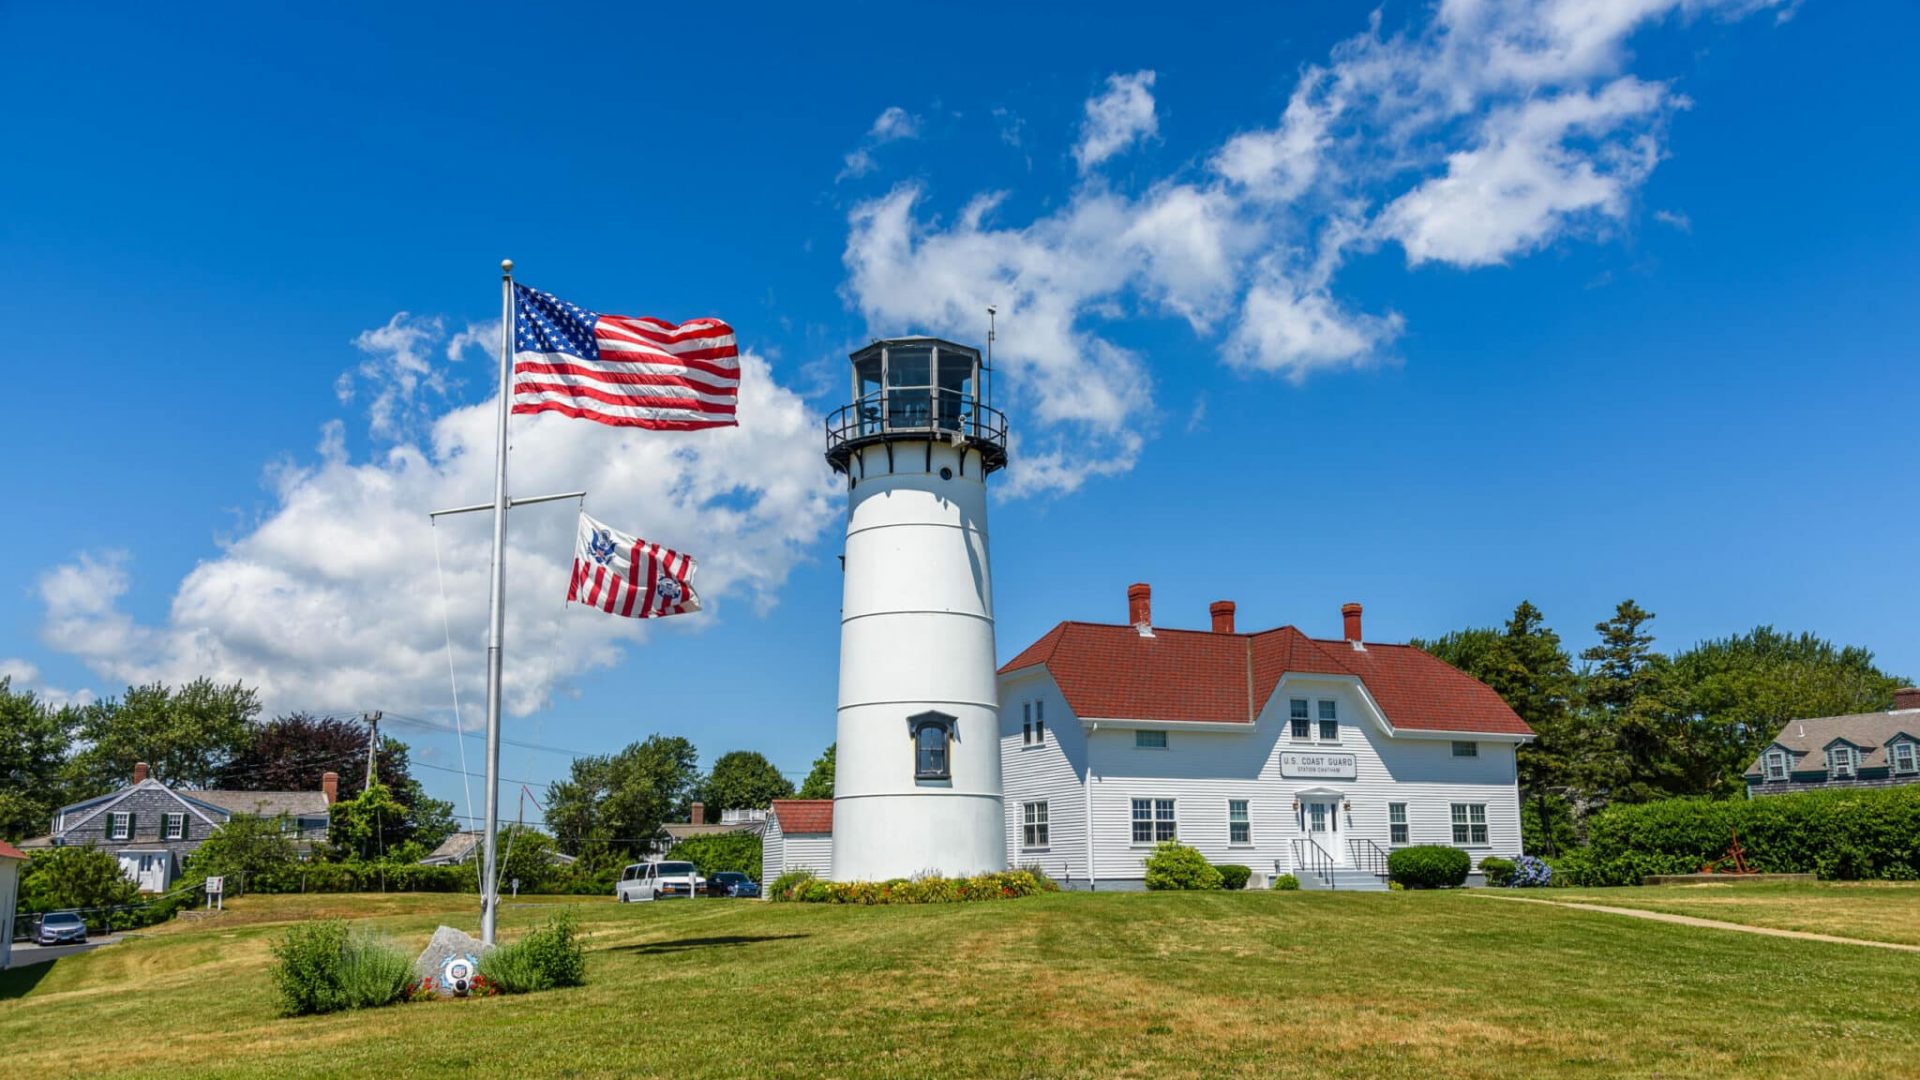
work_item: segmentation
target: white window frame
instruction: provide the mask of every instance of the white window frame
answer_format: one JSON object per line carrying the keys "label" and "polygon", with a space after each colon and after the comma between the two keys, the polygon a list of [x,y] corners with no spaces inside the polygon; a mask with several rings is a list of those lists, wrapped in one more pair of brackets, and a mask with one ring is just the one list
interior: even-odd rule
{"label": "white window frame", "polygon": [[[1340,742],[1337,703],[1332,700],[1321,699],[1317,701],[1314,731],[1318,741],[1336,743]],[[1332,735],[1327,735],[1328,725],[1332,725]]]}
{"label": "white window frame", "polygon": [[1312,733],[1309,699],[1295,698],[1289,700],[1289,738],[1295,741],[1310,741]]}
{"label": "white window frame", "polygon": [[1453,740],[1451,744],[1451,756],[1457,758],[1478,758],[1478,742],[1466,740]]}
{"label": "white window frame", "polygon": [[1169,748],[1168,732],[1163,729],[1135,729],[1135,748],[1164,750]]}
{"label": "white window frame", "polygon": [[1789,756],[1785,750],[1774,748],[1766,753],[1763,768],[1763,776],[1766,781],[1785,781],[1790,779],[1791,771]]}
{"label": "white window frame", "polygon": [[1410,843],[1410,824],[1408,818],[1408,804],[1404,802],[1389,802],[1388,807],[1389,837],[1389,846],[1406,845]]}
{"label": "white window frame", "polygon": [[1453,841],[1456,846],[1471,847],[1489,847],[1489,837],[1485,803],[1451,803],[1450,807]]}
{"label": "white window frame", "polygon": [[1850,779],[1857,778],[1858,770],[1858,752],[1850,745],[1842,744],[1831,748],[1827,752],[1827,761],[1830,779]]}
{"label": "white window frame", "polygon": [[111,811],[107,836],[111,840],[131,840],[132,828],[132,812]]}
{"label": "white window frame", "polygon": [[1022,803],[1022,850],[1047,850],[1050,846],[1049,804],[1045,800]]}
{"label": "white window frame", "polygon": [[[1894,775],[1907,775],[1920,771],[1920,747],[1910,740],[1903,739],[1893,742],[1889,749],[1889,761]],[[1904,766],[1901,759],[1904,755],[1906,760]]]}
{"label": "white window frame", "polygon": [[186,813],[166,813],[163,818],[163,840],[185,840],[186,830]]}
{"label": "white window frame", "polygon": [[[1229,847],[1252,847],[1251,814],[1250,799],[1227,799],[1228,839]],[[1236,825],[1240,827],[1242,835],[1236,839],[1235,832]],[[1236,806],[1238,815],[1236,819]]]}
{"label": "white window frame", "polygon": [[[1178,839],[1177,799],[1149,795],[1148,797],[1130,797],[1130,831],[1131,847],[1151,847],[1161,842]],[[1141,824],[1147,824],[1149,839],[1141,840],[1139,833]],[[1141,817],[1142,804],[1146,804],[1147,817]]]}

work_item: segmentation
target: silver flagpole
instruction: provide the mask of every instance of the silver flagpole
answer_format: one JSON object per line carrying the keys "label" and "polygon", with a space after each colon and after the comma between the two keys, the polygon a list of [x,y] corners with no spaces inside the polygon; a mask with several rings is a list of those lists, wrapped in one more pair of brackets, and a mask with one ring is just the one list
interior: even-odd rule
{"label": "silver flagpole", "polygon": [[482,904],[481,941],[488,946],[494,944],[498,906],[497,828],[498,824],[502,657],[505,597],[504,552],[509,501],[507,491],[508,422],[510,406],[513,321],[512,260],[502,260],[502,314],[498,408],[494,534],[492,554],[486,707],[487,711],[485,827],[482,872]]}

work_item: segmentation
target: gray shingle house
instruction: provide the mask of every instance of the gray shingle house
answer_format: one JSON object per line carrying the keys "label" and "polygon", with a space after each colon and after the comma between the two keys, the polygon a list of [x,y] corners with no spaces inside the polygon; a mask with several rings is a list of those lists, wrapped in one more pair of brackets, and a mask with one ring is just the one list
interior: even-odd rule
{"label": "gray shingle house", "polygon": [[1789,722],[1744,773],[1749,795],[1758,796],[1834,787],[1883,787],[1920,782],[1920,688],[1910,687],[1896,691],[1894,706],[1891,711],[1804,719]]}
{"label": "gray shingle house", "polygon": [[185,859],[221,825],[236,815],[247,814],[269,817],[285,815],[293,839],[304,850],[326,839],[331,804],[337,799],[338,775],[326,772],[319,790],[304,792],[173,789],[150,777],[146,763],[137,764],[131,784],[117,791],[60,808],[55,812],[46,847],[89,845],[115,853],[126,875],[147,892],[164,892],[171,886]]}

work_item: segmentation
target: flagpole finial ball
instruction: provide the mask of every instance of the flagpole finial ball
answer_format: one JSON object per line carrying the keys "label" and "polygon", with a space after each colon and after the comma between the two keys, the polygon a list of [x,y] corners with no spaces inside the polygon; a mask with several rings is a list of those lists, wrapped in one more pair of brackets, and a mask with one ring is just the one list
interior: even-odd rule
{"label": "flagpole finial ball", "polygon": [[514,264],[511,259],[504,259],[501,263],[501,268],[504,273],[509,274],[513,271]]}

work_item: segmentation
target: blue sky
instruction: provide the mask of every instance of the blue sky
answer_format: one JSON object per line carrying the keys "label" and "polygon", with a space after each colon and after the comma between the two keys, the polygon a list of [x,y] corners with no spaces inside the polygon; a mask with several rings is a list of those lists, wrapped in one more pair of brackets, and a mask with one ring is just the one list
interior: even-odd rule
{"label": "blue sky", "polygon": [[[516,513],[511,739],[600,752],[656,731],[689,735],[707,755],[757,748],[797,776],[833,735],[841,506],[819,458],[818,416],[840,402],[846,352],[872,335],[930,331],[980,341],[988,301],[1002,308],[999,396],[1021,440],[992,510],[1000,652],[1008,657],[1061,618],[1119,620],[1128,582],[1151,581],[1158,622],[1200,626],[1209,600],[1236,599],[1242,625],[1335,634],[1342,601],[1365,603],[1368,638],[1395,641],[1498,620],[1530,597],[1576,649],[1624,596],[1650,607],[1666,649],[1768,623],[1871,648],[1889,669],[1920,677],[1913,312],[1920,300],[1915,127],[1903,71],[1920,14],[1909,4],[1468,0],[1444,4],[1326,5],[1188,12],[1105,6],[1096,14],[928,5],[699,14],[336,6],[321,14],[0,9],[0,81],[8,95],[0,224],[11,414],[0,430],[11,512],[0,536],[0,658],[20,684],[67,696],[205,672],[262,683],[275,707],[451,719],[428,508],[487,498],[488,322],[498,318],[497,260],[512,256],[524,281],[600,311],[731,320],[752,356],[739,432],[661,438],[557,421],[516,427],[515,488],[588,486],[597,516],[702,555],[709,613],[643,628],[560,608],[572,520],[564,506]],[[478,703],[487,529],[478,516],[439,528],[463,705]],[[566,755],[508,747],[504,775],[543,783],[565,772]],[[454,737],[398,722],[420,760],[457,769]],[[434,771],[429,783],[464,804],[458,774]]]}

